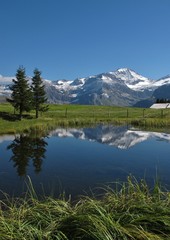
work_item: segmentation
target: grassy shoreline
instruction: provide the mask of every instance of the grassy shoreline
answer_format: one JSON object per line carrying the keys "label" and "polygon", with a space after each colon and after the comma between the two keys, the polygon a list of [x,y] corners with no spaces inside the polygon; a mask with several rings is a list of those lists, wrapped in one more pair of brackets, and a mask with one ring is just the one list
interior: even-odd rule
{"label": "grassy shoreline", "polygon": [[31,183],[29,189],[29,195],[22,199],[17,199],[1,201],[0,220],[0,237],[2,240],[15,239],[23,239],[27,240],[40,239],[74,240],[78,239],[87,240],[136,240],[161,240],[170,239],[170,193],[162,191],[160,185],[156,182],[154,189],[150,190],[144,180],[137,182],[135,178],[129,176],[126,183],[116,183],[115,190],[108,187],[104,189],[104,193],[101,198],[82,196],[77,202],[72,202],[71,199],[66,199],[63,197],[56,199],[49,197],[45,197],[41,200],[38,199]]}
{"label": "grassy shoreline", "polygon": [[39,119],[35,119],[35,112],[30,112],[29,114],[25,114],[21,122],[17,118],[17,114],[14,114],[14,111],[11,105],[3,103],[5,104],[0,104],[0,134],[13,133],[13,134],[25,131],[29,131],[29,129],[35,127],[40,130],[45,128],[48,130],[55,126],[70,127],[88,126],[102,123],[107,124],[128,124],[133,126],[151,128],[170,128],[170,109],[159,110],[155,109],[129,108],[125,107],[98,106],[74,105],[59,105],[53,104],[49,105],[49,111],[40,115]]}
{"label": "grassy shoreline", "polygon": [[[40,200],[37,196],[30,180],[28,187],[28,193],[23,197],[12,199],[5,195],[4,200],[0,200],[0,239],[5,240],[17,239],[30,240],[38,239],[49,240],[55,239],[60,240],[116,240],[165,240],[170,239],[170,192],[162,189],[157,181],[153,189],[149,189],[146,182],[142,179],[139,183],[135,178],[129,176],[127,182],[123,183],[116,183],[115,188],[105,187],[104,192],[101,196],[82,196],[75,202],[62,196],[57,199],[50,197],[44,197]],[[150,109],[126,108],[113,107],[93,106],[67,105],[50,105],[49,111],[43,114],[39,119],[35,119],[35,113],[31,112],[29,115],[25,115],[22,121],[17,120],[17,115],[14,115],[12,107],[8,104],[0,104],[0,134],[28,132],[35,128],[39,131],[45,131],[51,129],[56,126],[68,127],[74,127],[89,126],[100,123],[111,124],[131,124],[139,127],[150,128],[159,128],[159,130],[170,127],[170,113],[169,108],[163,111]]]}

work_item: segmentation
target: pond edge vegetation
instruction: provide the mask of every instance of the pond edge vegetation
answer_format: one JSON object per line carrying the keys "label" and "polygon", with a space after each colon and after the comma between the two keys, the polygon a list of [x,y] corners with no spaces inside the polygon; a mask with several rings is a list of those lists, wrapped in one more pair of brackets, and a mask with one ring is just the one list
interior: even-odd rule
{"label": "pond edge vegetation", "polygon": [[111,240],[129,240],[133,239],[142,240],[157,240],[170,239],[170,192],[163,191],[159,181],[155,181],[155,185],[153,189],[149,189],[145,180],[137,181],[133,176],[129,176],[126,183],[116,182],[114,187],[103,187],[101,191],[105,192],[101,196],[93,194],[90,196],[81,196],[77,201],[72,201],[71,198],[66,199],[64,193],[57,199],[50,197],[43,197],[40,201],[38,198],[29,177],[27,182],[28,190],[27,194],[22,198],[9,199],[8,197],[0,201],[0,235],[2,240],[15,239],[47,239],[70,240],[82,239],[83,240],[102,240],[106,239]]}

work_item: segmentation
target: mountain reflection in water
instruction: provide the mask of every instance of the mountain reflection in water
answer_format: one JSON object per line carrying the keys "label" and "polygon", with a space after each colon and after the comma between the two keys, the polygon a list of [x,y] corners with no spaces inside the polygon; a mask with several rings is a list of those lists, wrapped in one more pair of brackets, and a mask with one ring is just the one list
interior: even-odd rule
{"label": "mountain reflection in water", "polygon": [[170,142],[170,134],[155,132],[149,132],[141,131],[133,129],[130,129],[126,126],[110,126],[100,125],[95,128],[73,129],[75,128],[67,129],[57,129],[49,133],[50,136],[65,137],[72,137],[84,140],[94,141],[116,147],[120,149],[127,149],[134,146],[139,143],[143,142],[150,138],[155,138],[158,140],[166,141]]}
{"label": "mountain reflection in water", "polygon": [[[151,132],[137,131],[133,129],[129,130],[127,126],[108,126],[100,125],[95,128],[86,128],[78,129],[72,128],[68,129],[58,128],[55,130],[50,132],[48,136],[65,137],[72,137],[83,140],[94,141],[116,147],[120,149],[127,149],[134,146],[139,143],[145,141],[150,138],[156,138],[157,140],[161,140],[170,142],[170,134],[163,133]],[[26,134],[21,134],[16,136],[14,140],[8,145],[7,149],[12,151],[13,154],[10,159],[13,163],[14,168],[16,168],[18,176],[27,176],[27,167],[31,161],[34,168],[35,173],[39,173],[41,170],[43,161],[45,158],[46,146],[49,144],[46,142],[44,137],[32,137],[32,135]]]}
{"label": "mountain reflection in water", "polygon": [[48,133],[48,136],[37,133],[0,136],[0,150],[1,154],[0,163],[0,190],[13,195],[19,195],[23,193],[23,187],[27,175],[30,177],[34,187],[40,195],[44,190],[46,195],[53,193],[57,196],[64,191],[72,196],[76,196],[96,187],[118,180],[122,181],[126,181],[128,175],[131,174],[140,179],[145,177],[150,186],[153,184],[157,171],[162,183],[170,190],[170,184],[169,171],[170,163],[169,159],[170,153],[170,134],[155,132],[140,131],[126,126],[110,126],[99,125],[94,128],[71,128],[67,129],[59,128]]}

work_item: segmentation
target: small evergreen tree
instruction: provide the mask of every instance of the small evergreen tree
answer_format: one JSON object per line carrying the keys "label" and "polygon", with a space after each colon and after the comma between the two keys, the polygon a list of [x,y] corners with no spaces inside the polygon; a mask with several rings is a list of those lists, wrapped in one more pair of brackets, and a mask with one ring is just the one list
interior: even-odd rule
{"label": "small evergreen tree", "polygon": [[16,79],[17,80],[13,79],[13,84],[10,89],[12,90],[11,98],[6,100],[11,103],[14,108],[15,109],[19,111],[19,116],[21,121],[23,111],[30,111],[32,106],[31,104],[32,102],[32,94],[31,89],[28,83],[28,80],[26,79],[25,70],[23,67],[19,67],[16,74]]}
{"label": "small evergreen tree", "polygon": [[33,106],[36,112],[36,118],[40,117],[39,116],[39,111],[46,111],[48,110],[48,106],[44,106],[43,103],[44,105],[47,101],[45,89],[45,85],[44,87],[43,82],[41,76],[41,72],[37,69],[34,70],[34,75],[32,79],[32,83],[33,99]]}

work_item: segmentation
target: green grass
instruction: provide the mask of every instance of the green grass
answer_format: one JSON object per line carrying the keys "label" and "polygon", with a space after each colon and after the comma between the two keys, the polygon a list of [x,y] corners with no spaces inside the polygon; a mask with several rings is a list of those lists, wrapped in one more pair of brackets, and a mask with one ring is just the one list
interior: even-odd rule
{"label": "green grass", "polygon": [[14,133],[18,132],[29,131],[29,127],[36,127],[40,129],[40,130],[45,128],[47,129],[51,128],[55,126],[85,126],[97,124],[101,123],[110,124],[130,124],[136,126],[142,127],[159,128],[170,128],[170,109],[159,110],[155,109],[130,108],[122,107],[100,106],[94,106],[90,105],[86,106],[82,105],[59,105],[53,104],[49,105],[49,111],[40,115],[39,119],[35,119],[35,112],[33,111],[24,115],[22,121],[19,121],[14,113],[14,110],[11,105],[5,103],[0,105],[0,134],[7,133]]}
{"label": "green grass", "polygon": [[136,179],[130,176],[126,183],[115,183],[115,188],[106,187],[103,189],[104,193],[100,196],[94,197],[83,196],[78,200],[72,203],[71,199],[45,197],[39,201],[31,183],[29,187],[29,193],[23,198],[9,200],[7,196],[5,200],[0,202],[1,206],[0,215],[0,240],[17,239],[23,240],[36,239],[81,240],[142,240],[166,240],[170,239],[170,193],[162,191],[158,183],[156,183],[154,189],[149,189],[144,179],[137,183]]}

